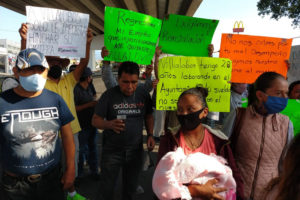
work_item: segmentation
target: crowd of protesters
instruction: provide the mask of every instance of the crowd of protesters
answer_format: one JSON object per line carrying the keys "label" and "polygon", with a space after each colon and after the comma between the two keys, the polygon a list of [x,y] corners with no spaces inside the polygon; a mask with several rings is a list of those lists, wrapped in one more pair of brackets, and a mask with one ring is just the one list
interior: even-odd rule
{"label": "crowd of protesters", "polygon": [[[91,176],[100,183],[97,192],[97,200],[112,200],[119,172],[122,168],[122,199],[133,199],[139,187],[138,183],[143,163],[143,129],[147,130],[146,148],[151,152],[159,142],[157,164],[161,161],[153,180],[154,199],[220,199],[268,200],[299,199],[300,176],[299,155],[299,136],[294,137],[293,124],[288,117],[279,113],[286,107],[288,99],[300,99],[300,80],[288,85],[286,78],[275,72],[266,72],[260,75],[253,84],[231,83],[230,113],[220,113],[219,127],[207,118],[212,114],[206,102],[208,89],[200,87],[192,88],[182,93],[179,98],[176,111],[160,111],[155,109],[156,95],[156,86],[158,82],[158,62],[162,55],[160,48],[156,49],[153,64],[147,66],[145,81],[139,82],[140,68],[137,63],[131,62],[114,63],[118,69],[117,80],[113,75],[110,61],[103,61],[102,78],[107,90],[97,100],[92,76],[93,72],[87,67],[93,34],[87,30],[86,57],[81,59],[79,64],[70,67],[69,73],[63,74],[62,70],[69,66],[69,59],[45,56],[36,49],[26,49],[27,24],[22,24],[20,29],[21,47],[13,71],[15,78],[4,82],[0,100],[0,138],[2,175],[1,184],[1,200],[25,200],[56,199],[81,200],[87,199],[75,191],[75,182],[84,176],[84,165],[88,164]],[[175,163],[180,163],[185,161],[176,156],[168,160],[176,150],[185,156],[200,156],[179,168]],[[226,166],[226,172],[222,173],[205,163],[212,158]],[[203,183],[182,180],[193,173],[200,177],[211,177]],[[97,147],[99,131],[103,131],[102,153],[100,162]],[[223,174],[229,174],[233,181],[229,189],[221,180]],[[242,97],[249,97],[248,108],[241,108]],[[109,55],[109,51],[103,46],[102,53],[103,58]],[[202,167],[208,167],[201,175],[195,171]],[[208,46],[211,57],[213,50],[213,45]],[[154,68],[154,78],[151,76]]]}

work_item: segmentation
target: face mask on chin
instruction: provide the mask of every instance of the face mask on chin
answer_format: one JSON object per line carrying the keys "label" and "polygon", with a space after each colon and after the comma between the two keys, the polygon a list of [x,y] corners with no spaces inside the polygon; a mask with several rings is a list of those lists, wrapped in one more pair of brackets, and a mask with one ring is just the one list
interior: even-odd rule
{"label": "face mask on chin", "polygon": [[32,74],[34,75],[26,76],[19,76],[19,81],[21,86],[27,91],[32,92],[36,92],[44,89],[44,88],[46,81],[46,80],[42,75],[38,74]]}
{"label": "face mask on chin", "polygon": [[203,123],[204,118],[200,119],[199,120],[199,115],[201,114],[204,109],[205,108],[203,108],[198,111],[185,115],[177,115],[178,120],[181,125],[182,129],[185,130],[193,130],[198,127],[201,123]]}
{"label": "face mask on chin", "polygon": [[60,66],[56,65],[55,65],[51,67],[50,68],[50,69],[48,73],[48,76],[54,79],[57,79],[61,77],[62,73],[62,68]]}
{"label": "face mask on chin", "polygon": [[267,101],[265,102],[263,102],[263,104],[265,108],[266,109],[268,114],[273,114],[278,113],[285,109],[285,106],[286,108],[288,102],[288,98],[279,97],[273,96],[269,96],[268,94]]}

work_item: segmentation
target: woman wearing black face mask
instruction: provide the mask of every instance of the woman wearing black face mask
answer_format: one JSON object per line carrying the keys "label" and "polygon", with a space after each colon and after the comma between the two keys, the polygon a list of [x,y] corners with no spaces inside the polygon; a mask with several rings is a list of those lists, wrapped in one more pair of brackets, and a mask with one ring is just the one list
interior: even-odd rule
{"label": "woman wearing black face mask", "polygon": [[[178,132],[174,135],[169,131],[167,129],[165,134],[161,139],[158,155],[158,162],[164,155],[170,151],[174,151],[177,147],[181,147],[186,155],[199,152],[209,155],[212,153],[222,156],[227,160],[233,172],[233,175],[237,184],[237,199],[242,199],[243,189],[241,179],[238,171],[226,136],[220,131],[215,130],[206,125],[202,124],[203,119],[208,115],[208,109],[206,99],[208,92],[206,88],[196,87],[198,88],[193,88],[186,91],[181,94],[178,101],[177,116],[181,126]],[[216,200],[223,199],[218,193],[226,190],[226,188],[218,188],[214,186],[219,180],[213,179],[212,180],[203,185],[188,185],[188,188],[192,197],[199,197],[202,199],[211,199]]]}

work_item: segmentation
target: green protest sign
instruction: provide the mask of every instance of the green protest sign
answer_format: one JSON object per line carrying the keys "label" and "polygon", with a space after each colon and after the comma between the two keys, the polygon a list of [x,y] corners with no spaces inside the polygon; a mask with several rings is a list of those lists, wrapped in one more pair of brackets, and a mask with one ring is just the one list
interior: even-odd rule
{"label": "green protest sign", "polygon": [[289,117],[292,122],[293,122],[294,130],[294,135],[300,134],[300,100],[290,99],[289,99],[286,107],[281,113]]}
{"label": "green protest sign", "polygon": [[197,56],[208,57],[208,45],[211,43],[213,35],[217,26],[219,22],[218,20],[214,20],[198,18],[191,17],[178,15],[170,14],[163,22],[161,33],[160,32],[159,44],[162,48],[162,52],[167,53],[178,55],[191,56]]}
{"label": "green protest sign", "polygon": [[147,15],[123,9],[110,7],[106,7],[105,10],[104,37],[104,43],[106,47],[109,51],[109,56],[106,57],[105,60],[121,62],[126,61],[130,61],[135,62],[139,64],[150,64],[154,54],[157,41],[161,27],[161,20]]}

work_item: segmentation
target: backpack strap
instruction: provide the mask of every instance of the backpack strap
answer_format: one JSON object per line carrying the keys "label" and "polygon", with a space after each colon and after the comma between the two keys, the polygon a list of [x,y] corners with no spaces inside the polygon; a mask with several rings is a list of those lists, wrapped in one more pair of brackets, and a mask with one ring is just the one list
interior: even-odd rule
{"label": "backpack strap", "polygon": [[236,111],[236,117],[235,121],[234,126],[231,137],[230,136],[231,146],[232,151],[235,155],[235,149],[238,139],[243,123],[245,117],[246,109],[247,108],[237,108]]}

